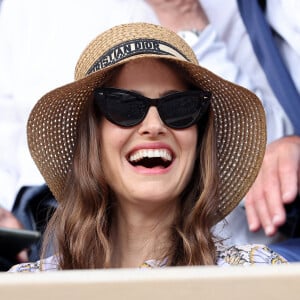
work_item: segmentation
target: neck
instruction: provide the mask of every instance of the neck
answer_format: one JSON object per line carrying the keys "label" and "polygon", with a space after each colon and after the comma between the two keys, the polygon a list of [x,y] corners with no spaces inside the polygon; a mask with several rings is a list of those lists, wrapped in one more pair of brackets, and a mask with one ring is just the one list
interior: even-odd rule
{"label": "neck", "polygon": [[148,210],[143,207],[143,210],[134,207],[123,209],[125,208],[119,207],[114,219],[118,221],[113,227],[112,235],[114,248],[113,259],[112,263],[114,267],[120,267],[124,268],[133,267],[137,267],[147,260],[152,259],[162,259],[169,246],[170,236],[170,229],[174,219],[175,213],[175,206],[166,205],[165,207],[161,207],[154,209]]}

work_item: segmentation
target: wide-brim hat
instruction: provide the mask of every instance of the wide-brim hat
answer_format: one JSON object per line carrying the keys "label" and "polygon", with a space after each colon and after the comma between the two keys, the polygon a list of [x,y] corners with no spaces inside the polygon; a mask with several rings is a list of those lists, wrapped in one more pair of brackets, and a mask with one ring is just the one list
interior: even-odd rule
{"label": "wide-brim hat", "polygon": [[50,189],[58,201],[62,201],[66,176],[70,169],[76,138],[78,122],[82,111],[95,88],[102,86],[108,73],[118,65],[134,60],[147,57],[164,59],[178,64],[185,72],[194,85],[208,91],[212,92],[211,104],[216,132],[218,162],[220,174],[220,200],[219,207],[222,217],[226,216],[242,199],[254,181],[260,168],[265,149],[266,140],[265,121],[265,114],[260,101],[254,94],[246,89],[225,80],[200,66],[191,48],[174,32],[160,26],[144,23],[131,23],[114,27],[96,37],[84,50],[77,63],[75,73],[75,81],[49,92],[39,100],[33,109],[29,117],[27,129],[29,149],[36,164]]}

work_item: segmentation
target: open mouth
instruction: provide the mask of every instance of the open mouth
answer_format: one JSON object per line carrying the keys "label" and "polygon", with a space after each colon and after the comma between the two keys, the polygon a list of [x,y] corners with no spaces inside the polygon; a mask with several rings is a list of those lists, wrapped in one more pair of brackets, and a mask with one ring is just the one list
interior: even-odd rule
{"label": "open mouth", "polygon": [[137,166],[141,166],[145,168],[166,168],[170,166],[173,160],[173,156],[171,152],[169,150],[165,149],[142,149],[134,152],[129,155],[128,160],[130,164],[136,167]]}

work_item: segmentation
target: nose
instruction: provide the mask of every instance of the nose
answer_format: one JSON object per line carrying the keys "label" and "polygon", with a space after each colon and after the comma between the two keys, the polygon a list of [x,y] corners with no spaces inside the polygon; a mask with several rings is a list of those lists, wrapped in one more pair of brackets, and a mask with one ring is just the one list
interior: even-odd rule
{"label": "nose", "polygon": [[163,134],[166,132],[166,127],[159,115],[157,108],[152,106],[149,109],[146,116],[142,122],[138,130],[140,134],[145,135],[145,134],[150,136],[153,137]]}

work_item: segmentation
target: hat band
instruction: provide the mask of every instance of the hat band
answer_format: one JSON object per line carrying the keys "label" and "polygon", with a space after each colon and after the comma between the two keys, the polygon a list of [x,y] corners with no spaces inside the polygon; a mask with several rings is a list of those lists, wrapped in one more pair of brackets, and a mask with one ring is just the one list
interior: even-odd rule
{"label": "hat band", "polygon": [[132,56],[142,54],[170,55],[178,58],[182,60],[188,61],[190,60],[172,45],[162,41],[153,39],[137,39],[129,41],[116,45],[115,47],[111,48],[95,61],[95,62],[89,69],[86,74],[88,75],[118,62]]}

